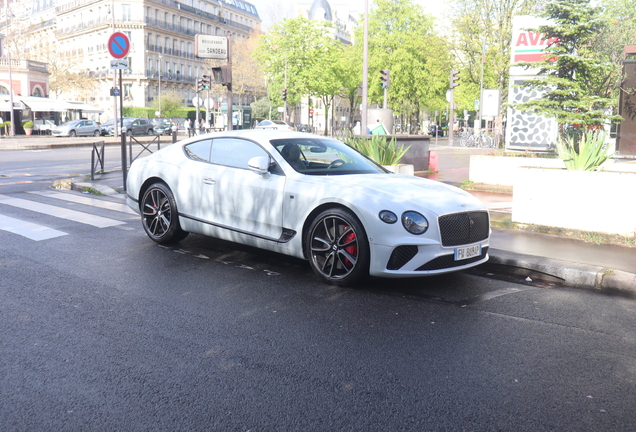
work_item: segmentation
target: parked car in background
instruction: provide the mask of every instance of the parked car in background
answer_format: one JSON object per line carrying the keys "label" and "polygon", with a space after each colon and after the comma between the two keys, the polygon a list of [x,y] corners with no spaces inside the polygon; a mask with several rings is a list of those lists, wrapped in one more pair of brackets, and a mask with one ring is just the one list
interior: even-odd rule
{"label": "parked car in background", "polygon": [[156,135],[171,135],[172,133],[172,123],[165,121],[161,121],[163,122],[158,122],[154,124],[154,131]]}
{"label": "parked car in background", "polygon": [[296,130],[300,132],[311,132],[311,128],[309,125],[305,124],[300,124],[296,126]]}
{"label": "parked car in background", "polygon": [[430,126],[429,127],[429,135],[434,136],[443,137],[444,135],[444,133],[442,127],[438,125],[434,124]]}
{"label": "parked car in background", "polygon": [[286,122],[278,120],[262,120],[254,129],[277,130],[294,130],[294,128]]}
{"label": "parked car in background", "polygon": [[142,118],[125,118],[123,122],[122,129],[122,133],[125,133],[130,136],[147,135],[154,135],[154,126],[148,119]]}
{"label": "parked car in background", "polygon": [[55,127],[52,130],[52,136],[66,136],[70,137],[83,136],[101,136],[101,128],[94,120],[79,119],[81,120],[72,120]]}
{"label": "parked car in background", "polygon": [[[113,125],[114,121],[112,118],[101,125],[102,131],[102,135],[114,135],[114,129]],[[135,117],[124,117],[123,119],[119,119],[117,120],[120,125],[121,125],[122,120],[125,121],[128,119],[135,119]]]}

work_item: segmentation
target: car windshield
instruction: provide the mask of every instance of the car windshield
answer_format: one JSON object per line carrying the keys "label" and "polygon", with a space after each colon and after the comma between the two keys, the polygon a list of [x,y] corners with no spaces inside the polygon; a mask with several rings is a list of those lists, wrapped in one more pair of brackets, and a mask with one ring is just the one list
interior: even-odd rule
{"label": "car windshield", "polygon": [[74,120],[63,123],[58,127],[72,126],[79,122],[77,121],[79,120]]}
{"label": "car windshield", "polygon": [[295,170],[301,173],[309,175],[331,175],[385,173],[384,169],[373,161],[349,146],[337,140],[314,138],[287,138],[270,141],[276,149]]}

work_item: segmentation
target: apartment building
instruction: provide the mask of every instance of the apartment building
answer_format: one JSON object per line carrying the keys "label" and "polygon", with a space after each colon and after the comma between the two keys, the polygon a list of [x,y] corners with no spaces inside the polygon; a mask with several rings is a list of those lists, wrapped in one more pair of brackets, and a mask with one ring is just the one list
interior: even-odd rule
{"label": "apartment building", "polygon": [[[197,34],[228,35],[235,39],[260,33],[261,23],[257,10],[252,4],[241,0],[186,0],[182,2],[170,0],[75,0],[68,1],[36,0],[17,8],[13,2],[5,11],[6,19],[1,30],[7,37],[13,58],[27,58],[48,64],[49,78],[56,83],[54,92],[42,82],[37,88],[40,95],[81,102],[98,107],[104,111],[99,120],[113,118],[114,99],[109,93],[114,84],[115,71],[110,68],[111,55],[108,50],[108,39],[115,32],[126,33],[131,43],[128,57],[129,67],[123,71],[121,91],[124,97],[124,106],[151,107],[160,93],[173,92],[179,95],[184,106],[190,105],[195,95],[195,80],[209,71],[206,62],[194,56],[194,39]],[[4,70],[0,63],[0,75],[4,76]],[[72,82],[62,82],[67,75]],[[0,78],[0,93],[4,80]]]}

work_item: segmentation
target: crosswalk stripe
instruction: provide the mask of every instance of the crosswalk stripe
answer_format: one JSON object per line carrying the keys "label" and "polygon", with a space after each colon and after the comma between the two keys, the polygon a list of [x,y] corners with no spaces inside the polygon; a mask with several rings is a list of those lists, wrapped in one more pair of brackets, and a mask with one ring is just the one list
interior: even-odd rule
{"label": "crosswalk stripe", "polygon": [[100,228],[110,227],[125,224],[125,222],[93,215],[50,205],[17,198],[12,198],[4,195],[0,195],[0,204],[3,204],[36,212],[45,214],[56,217],[94,226]]}
{"label": "crosswalk stripe", "polygon": [[60,231],[40,225],[16,219],[6,216],[0,215],[0,230],[2,230],[26,237],[32,240],[39,241],[67,235],[68,233]]}
{"label": "crosswalk stripe", "polygon": [[56,192],[48,191],[33,191],[28,193],[30,193],[38,195],[72,202],[110,210],[127,213],[133,215],[138,215],[128,205],[89,197],[80,195]]}

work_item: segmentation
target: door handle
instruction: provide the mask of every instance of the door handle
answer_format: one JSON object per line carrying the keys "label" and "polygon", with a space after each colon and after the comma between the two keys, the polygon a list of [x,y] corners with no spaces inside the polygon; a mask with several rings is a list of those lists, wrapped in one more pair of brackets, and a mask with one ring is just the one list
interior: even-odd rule
{"label": "door handle", "polygon": [[203,178],[203,183],[209,185],[215,185],[216,183],[216,181],[214,179],[210,178],[205,178],[204,180]]}

